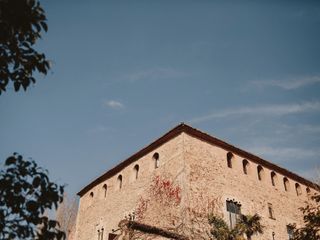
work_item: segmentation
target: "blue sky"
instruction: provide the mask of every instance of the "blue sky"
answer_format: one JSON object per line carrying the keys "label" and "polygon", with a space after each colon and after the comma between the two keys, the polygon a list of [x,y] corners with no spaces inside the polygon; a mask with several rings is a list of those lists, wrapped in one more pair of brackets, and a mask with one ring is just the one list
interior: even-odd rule
{"label": "blue sky", "polygon": [[41,1],[47,13],[49,31],[38,44],[38,49],[46,53],[53,67],[47,76],[39,76],[37,83],[26,92],[14,93],[12,87],[0,97],[1,118],[0,123],[0,156],[3,160],[15,151],[34,159],[41,165],[48,169],[53,180],[68,184],[67,191],[73,194],[108,169],[137,151],[181,122],[186,122],[197,128],[306,177],[313,178],[315,169],[320,163],[320,1],[310,1],[141,1],[47,1]]}

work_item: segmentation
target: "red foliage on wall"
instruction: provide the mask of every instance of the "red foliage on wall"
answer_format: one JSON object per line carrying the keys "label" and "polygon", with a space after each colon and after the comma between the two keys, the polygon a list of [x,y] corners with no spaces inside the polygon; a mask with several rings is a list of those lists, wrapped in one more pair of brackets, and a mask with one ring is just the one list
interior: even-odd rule
{"label": "red foliage on wall", "polygon": [[144,215],[147,210],[149,200],[143,199],[141,196],[137,207],[135,211],[135,215],[138,220],[139,220],[143,219]]}
{"label": "red foliage on wall", "polygon": [[156,176],[153,181],[153,185],[152,183],[151,188],[153,195],[157,197],[158,200],[163,201],[169,201],[177,205],[181,202],[181,189],[179,186],[175,186],[170,180],[163,179],[159,176]]}
{"label": "red foliage on wall", "polygon": [[137,220],[142,220],[148,214],[148,210],[151,211],[158,211],[162,212],[171,207],[175,207],[179,205],[181,201],[181,188],[173,183],[172,181],[163,178],[159,176],[155,176],[153,179],[147,194],[143,197],[141,197],[138,203],[137,207],[135,211],[135,215],[137,218]]}

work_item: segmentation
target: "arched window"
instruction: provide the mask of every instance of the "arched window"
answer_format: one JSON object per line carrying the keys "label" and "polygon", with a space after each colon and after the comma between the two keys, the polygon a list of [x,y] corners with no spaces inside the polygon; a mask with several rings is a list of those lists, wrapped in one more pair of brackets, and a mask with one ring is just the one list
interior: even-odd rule
{"label": "arched window", "polygon": [[271,180],[272,186],[276,186],[276,173],[272,171],[271,174]]}
{"label": "arched window", "polygon": [[105,184],[103,186],[104,196],[106,199],[107,191],[107,184]]}
{"label": "arched window", "polygon": [[264,171],[262,167],[263,166],[258,165],[257,168],[258,179],[261,181],[262,181],[264,173]]}
{"label": "arched window", "polygon": [[94,197],[94,193],[92,192],[90,192],[90,197],[93,198]]}
{"label": "arched window", "polygon": [[139,176],[139,166],[137,163],[134,167],[134,176],[135,180],[137,180]]}
{"label": "arched window", "polygon": [[311,191],[309,187],[307,187],[306,190],[307,195],[310,195]]}
{"label": "arched window", "polygon": [[299,183],[296,183],[295,186],[297,196],[301,195],[302,193],[301,188]]}
{"label": "arched window", "polygon": [[248,174],[249,167],[249,163],[245,158],[242,162],[243,166],[243,172],[244,174]]}
{"label": "arched window", "polygon": [[153,158],[155,166],[155,168],[158,168],[160,164],[159,155],[160,154],[156,152],[155,154],[154,152]]}
{"label": "arched window", "polygon": [[285,191],[289,191],[289,181],[285,176],[283,179],[284,187]]}
{"label": "arched window", "polygon": [[122,175],[119,175],[117,179],[119,189],[123,188],[122,187]]}
{"label": "arched window", "polygon": [[230,152],[228,152],[227,155],[227,166],[230,168],[232,168],[232,164],[233,154]]}

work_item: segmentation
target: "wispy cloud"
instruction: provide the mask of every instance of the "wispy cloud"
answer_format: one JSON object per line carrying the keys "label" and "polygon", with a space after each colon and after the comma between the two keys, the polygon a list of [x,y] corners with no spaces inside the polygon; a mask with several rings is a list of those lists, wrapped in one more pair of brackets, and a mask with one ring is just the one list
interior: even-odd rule
{"label": "wispy cloud", "polygon": [[123,109],[125,107],[121,102],[114,100],[107,100],[109,101],[105,101],[104,104],[105,106],[113,109]]}
{"label": "wispy cloud", "polygon": [[258,155],[264,156],[268,158],[272,158],[283,159],[283,161],[285,161],[289,159],[303,159],[316,158],[320,157],[320,150],[314,149],[299,148],[285,147],[280,148],[278,147],[260,146],[262,147],[254,147],[250,148],[250,151]]}
{"label": "wispy cloud", "polygon": [[254,81],[250,82],[252,83],[258,87],[264,88],[265,87],[278,87],[287,90],[292,90],[297,89],[302,87],[320,83],[320,75],[313,75],[315,76],[311,76],[298,78],[283,80],[274,80],[258,81]]}
{"label": "wispy cloud", "polygon": [[222,110],[199,117],[193,118],[188,122],[196,123],[208,121],[213,119],[229,117],[235,115],[254,115],[277,116],[281,116],[285,115],[302,113],[307,112],[316,112],[320,111],[320,102],[316,101],[317,102],[306,102],[299,104],[286,104],[272,105],[253,107],[242,107],[235,109],[230,109]]}
{"label": "wispy cloud", "polygon": [[124,75],[122,78],[125,80],[129,80],[131,82],[135,82],[141,80],[150,80],[163,79],[178,78],[186,76],[186,73],[180,71],[172,68],[152,68],[154,69],[143,70]]}

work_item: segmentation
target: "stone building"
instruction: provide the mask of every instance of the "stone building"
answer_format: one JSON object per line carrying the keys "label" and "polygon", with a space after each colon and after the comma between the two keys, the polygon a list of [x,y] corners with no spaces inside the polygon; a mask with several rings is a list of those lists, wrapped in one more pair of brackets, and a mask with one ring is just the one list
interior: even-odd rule
{"label": "stone building", "polygon": [[[78,193],[80,200],[76,231],[76,240],[102,240],[113,239],[119,232],[118,223],[125,218],[134,218],[142,203],[152,205],[152,198],[149,197],[150,189],[155,179],[164,179],[165,186],[171,184],[178,198],[177,204],[169,205],[173,202],[158,200],[153,201],[163,205],[148,212],[149,216],[143,219],[147,224],[165,229],[174,229],[181,233],[190,234],[192,239],[203,239],[195,234],[201,232],[202,225],[195,220],[211,212],[221,215],[231,227],[236,223],[239,214],[253,214],[258,213],[262,218],[262,223],[265,227],[263,234],[256,236],[252,239],[289,239],[291,229],[287,226],[295,222],[298,226],[303,224],[302,215],[298,208],[304,205],[310,195],[316,191],[317,187],[314,183],[259,157],[182,123],[161,137],[105,173],[86,186]],[[163,214],[168,214],[169,218]],[[167,196],[171,197],[171,193]]]}

